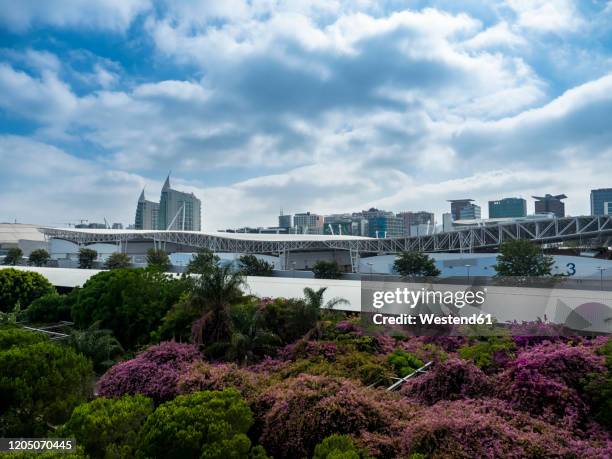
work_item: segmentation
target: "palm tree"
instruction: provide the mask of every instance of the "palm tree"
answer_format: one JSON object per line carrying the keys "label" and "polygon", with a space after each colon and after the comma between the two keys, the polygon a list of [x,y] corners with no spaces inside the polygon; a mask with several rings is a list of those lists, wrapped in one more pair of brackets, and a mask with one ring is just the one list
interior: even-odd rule
{"label": "palm tree", "polygon": [[230,313],[230,306],[243,298],[241,287],[244,283],[243,278],[239,272],[232,270],[230,266],[215,268],[198,276],[192,277],[191,300],[200,307],[203,315],[193,324],[192,333],[192,339],[198,345],[229,342],[232,332],[232,321]]}
{"label": "palm tree", "polygon": [[308,339],[315,337],[322,336],[321,313],[322,310],[332,311],[336,306],[344,304],[350,304],[347,300],[339,297],[334,297],[325,303],[324,302],[324,295],[328,287],[323,287],[315,291],[315,290],[309,287],[307,287],[303,290],[305,298],[304,304],[305,308],[301,315],[304,323],[313,323],[312,327],[303,338]]}
{"label": "palm tree", "polygon": [[270,355],[276,347],[281,345],[282,341],[278,335],[271,331],[266,326],[262,308],[249,308],[248,305],[233,312],[235,329],[231,336],[230,346],[227,352],[227,358],[231,360],[236,360],[240,359],[242,364],[245,365],[256,360],[259,356]]}
{"label": "palm tree", "polygon": [[97,373],[101,373],[114,364],[117,358],[123,354],[124,350],[119,342],[113,335],[111,330],[99,329],[99,322],[96,322],[86,330],[78,330],[71,333],[69,340],[69,344],[78,352],[91,359],[94,365],[94,369]]}

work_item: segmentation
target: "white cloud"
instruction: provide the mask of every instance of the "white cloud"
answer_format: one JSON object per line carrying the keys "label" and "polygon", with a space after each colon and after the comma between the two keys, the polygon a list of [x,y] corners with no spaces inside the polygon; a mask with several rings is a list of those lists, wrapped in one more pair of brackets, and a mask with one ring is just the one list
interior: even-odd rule
{"label": "white cloud", "polygon": [[52,1],[22,0],[17,1],[9,0],[0,0],[0,23],[10,30],[22,33],[36,25],[47,25],[59,27],[68,27],[106,29],[117,31],[125,31],[136,16],[150,8],[150,0],[89,0],[85,1],[75,0],[56,0]]}
{"label": "white cloud", "polygon": [[518,24],[526,28],[532,29],[545,32],[554,32],[577,31],[585,22],[575,4],[575,0],[507,0],[508,5],[515,11],[518,17]]}

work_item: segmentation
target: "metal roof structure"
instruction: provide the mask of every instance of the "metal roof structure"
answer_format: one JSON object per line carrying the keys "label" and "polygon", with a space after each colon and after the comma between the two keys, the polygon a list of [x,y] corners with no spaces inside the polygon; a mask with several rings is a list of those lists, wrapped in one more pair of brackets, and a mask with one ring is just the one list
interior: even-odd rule
{"label": "metal roof structure", "polygon": [[280,254],[288,251],[339,250],[348,250],[357,257],[362,253],[397,253],[403,251],[444,252],[469,252],[477,249],[498,247],[504,241],[514,239],[528,239],[538,243],[551,243],[569,240],[596,240],[604,246],[612,240],[612,215],[553,218],[546,218],[535,220],[502,221],[486,226],[460,228],[453,231],[420,236],[377,239],[368,237],[323,235],[272,234],[147,230],[76,229],[70,228],[39,228],[47,237],[67,240],[78,244],[107,243],[126,243],[132,241],[151,241],[155,244],[162,243],[172,243],[195,248],[206,248],[215,252],[248,253],[267,253]]}

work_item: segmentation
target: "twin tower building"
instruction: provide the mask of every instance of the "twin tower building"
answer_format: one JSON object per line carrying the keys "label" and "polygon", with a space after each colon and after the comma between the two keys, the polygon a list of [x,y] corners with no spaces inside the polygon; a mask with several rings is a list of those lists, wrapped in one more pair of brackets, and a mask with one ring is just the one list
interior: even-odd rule
{"label": "twin tower building", "polygon": [[139,198],[136,211],[135,224],[135,229],[150,230],[168,230],[201,231],[201,201],[192,193],[187,193],[172,189],[170,183],[170,175],[165,180],[162,190],[159,203],[157,202],[146,200],[144,188]]}

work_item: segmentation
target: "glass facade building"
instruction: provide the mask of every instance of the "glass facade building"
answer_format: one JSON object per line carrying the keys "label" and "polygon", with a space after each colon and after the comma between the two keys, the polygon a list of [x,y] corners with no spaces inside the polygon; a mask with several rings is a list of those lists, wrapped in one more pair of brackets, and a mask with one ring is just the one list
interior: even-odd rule
{"label": "glass facade building", "polygon": [[471,203],[464,206],[460,211],[459,220],[475,220],[481,218],[481,207],[475,204]]}
{"label": "glass facade building", "polygon": [[527,214],[527,207],[526,200],[521,198],[505,198],[500,200],[490,201],[488,202],[489,210],[489,218],[512,218],[525,217]]}
{"label": "glass facade building", "polygon": [[600,215],[610,215],[609,210],[610,206],[606,204],[612,203],[612,188],[605,188],[601,189],[597,189],[591,190],[590,199],[591,211],[591,215],[595,216]]}

